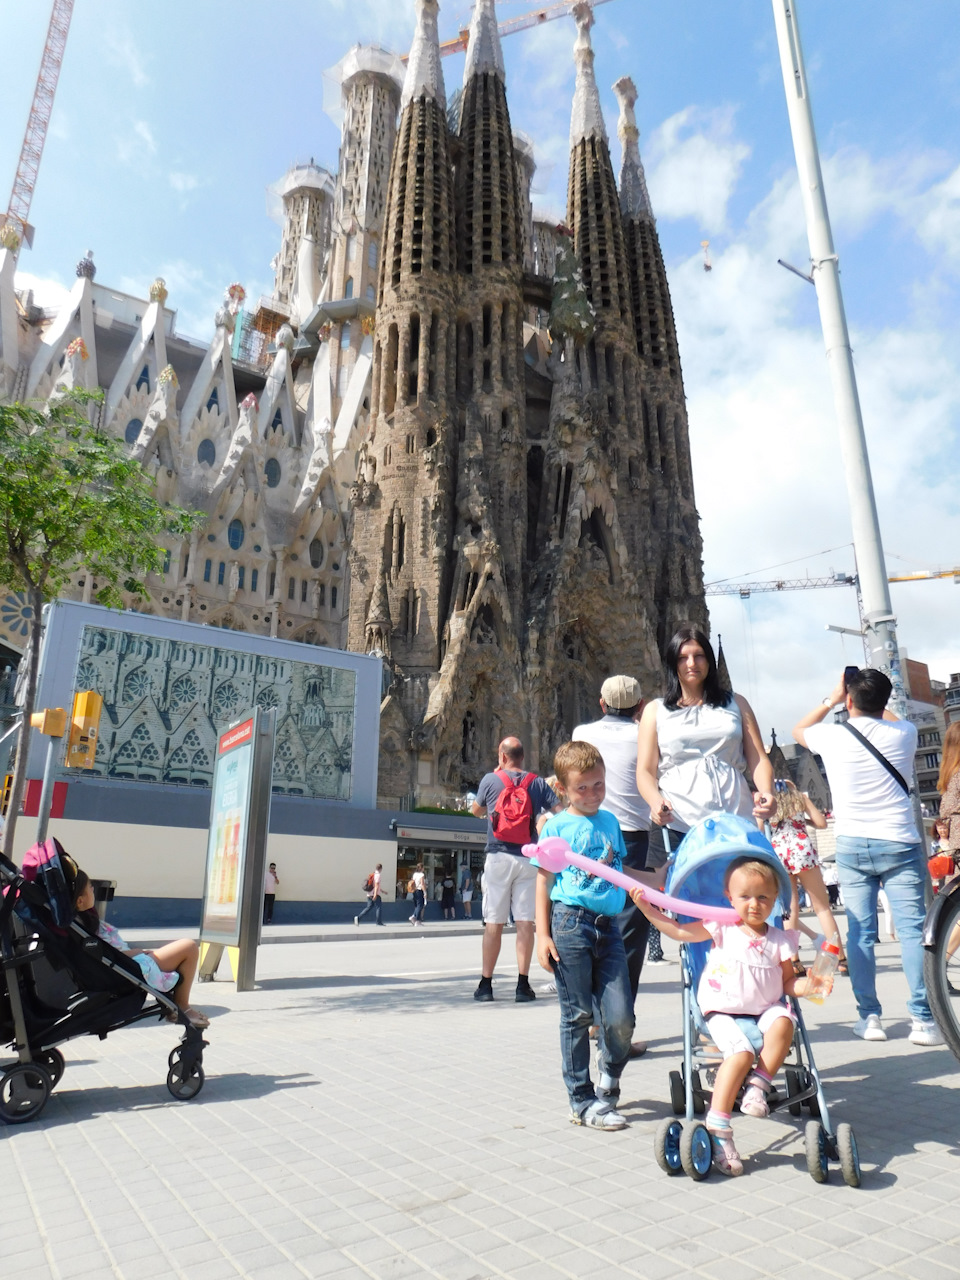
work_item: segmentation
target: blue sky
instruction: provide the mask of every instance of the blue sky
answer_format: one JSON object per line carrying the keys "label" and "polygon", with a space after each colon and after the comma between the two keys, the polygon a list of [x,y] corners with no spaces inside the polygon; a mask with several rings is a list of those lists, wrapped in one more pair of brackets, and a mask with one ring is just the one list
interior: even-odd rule
{"label": "blue sky", "polygon": [[[805,265],[807,254],[770,7],[768,1],[612,0],[596,9],[596,67],[618,165],[612,81],[625,72],[637,80],[641,144],[677,310],[708,578],[736,577],[795,558],[798,573],[852,568],[849,525],[814,290],[776,266],[777,256]],[[78,257],[94,248],[101,282],[142,294],[156,273],[165,275],[182,332],[207,341],[222,287],[237,278],[253,293],[269,292],[280,229],[266,216],[266,189],[293,162],[310,158],[335,170],[339,133],[322,109],[322,73],[360,39],[405,49],[412,31],[412,0],[287,0],[283,6],[220,0],[145,5],[131,0],[78,0],[31,216],[38,238],[19,266],[36,279],[69,286]],[[959,563],[957,431],[960,412],[960,11],[954,0],[802,0],[800,18],[890,570]],[[756,704],[762,722],[784,730],[828,685],[834,668],[859,657],[855,643],[824,634],[826,621],[854,625],[857,613],[850,591],[713,601],[712,612],[738,685]],[[563,212],[574,29],[567,18],[504,41],[513,124],[534,138],[540,165],[538,206]],[[12,181],[49,13],[48,5],[1,2],[5,54],[0,93],[0,179]],[[942,679],[959,666],[960,589],[949,583],[894,587],[902,643]],[[468,2],[442,4],[441,35],[448,38],[470,18]],[[531,0],[500,0],[501,20],[527,12]],[[463,56],[444,61],[448,92],[462,77]],[[713,272],[702,272],[702,239],[710,239]]]}

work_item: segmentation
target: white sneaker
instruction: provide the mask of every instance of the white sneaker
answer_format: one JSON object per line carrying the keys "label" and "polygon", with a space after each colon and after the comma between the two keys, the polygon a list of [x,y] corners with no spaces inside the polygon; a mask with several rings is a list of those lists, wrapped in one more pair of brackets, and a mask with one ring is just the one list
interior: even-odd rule
{"label": "white sneaker", "polygon": [[887,1041],[887,1036],[882,1026],[881,1020],[878,1015],[868,1015],[867,1017],[858,1019],[853,1028],[853,1033],[864,1040],[873,1041]]}
{"label": "white sneaker", "polygon": [[914,1044],[922,1046],[936,1046],[945,1044],[943,1036],[935,1022],[918,1019],[913,1019],[908,1039]]}

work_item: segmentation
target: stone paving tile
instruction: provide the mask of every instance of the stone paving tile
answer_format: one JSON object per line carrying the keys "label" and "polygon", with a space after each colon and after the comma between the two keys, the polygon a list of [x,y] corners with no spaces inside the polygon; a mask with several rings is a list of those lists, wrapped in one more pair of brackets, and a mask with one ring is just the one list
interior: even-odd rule
{"label": "stone paving tile", "polygon": [[[895,1039],[875,1047],[849,1035],[854,1006],[842,984],[811,1028],[834,1119],[854,1123],[864,1162],[864,1188],[844,1188],[834,1166],[829,1186],[816,1186],[805,1172],[802,1127],[790,1120],[734,1121],[748,1168],[742,1179],[711,1178],[700,1184],[662,1175],[653,1158],[653,1130],[668,1110],[667,1072],[679,1065],[679,996],[675,970],[642,980],[638,1014],[651,1050],[624,1075],[631,1127],[621,1134],[598,1134],[569,1125],[557,1054],[557,1004],[546,999],[520,1009],[505,999],[480,1012],[471,1000],[479,938],[267,947],[260,953],[260,988],[241,996],[226,982],[202,990],[212,1015],[205,1090],[193,1104],[175,1103],[162,1082],[171,1029],[148,1026],[66,1047],[68,1072],[39,1120],[5,1133],[5,1207],[30,1233],[18,1255],[4,1249],[4,1263],[32,1280],[183,1280],[333,1278],[337,1280],[480,1280],[641,1276],[646,1280],[748,1280],[774,1274],[781,1280],[859,1280],[868,1273],[931,1280],[960,1275],[953,1247],[960,1206],[960,1075],[948,1052],[910,1047],[900,1015],[905,990],[892,947],[881,946],[880,984]],[[280,1067],[264,1046],[283,1044]],[[508,947],[504,948],[502,983],[510,983]],[[378,1099],[376,1123],[370,1123],[370,1098]]]}

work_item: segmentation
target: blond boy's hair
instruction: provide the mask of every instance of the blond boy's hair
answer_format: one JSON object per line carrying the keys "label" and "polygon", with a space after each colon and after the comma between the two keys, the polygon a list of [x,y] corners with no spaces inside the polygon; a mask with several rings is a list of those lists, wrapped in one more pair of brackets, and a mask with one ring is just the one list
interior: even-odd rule
{"label": "blond boy's hair", "polygon": [[554,771],[562,786],[566,789],[567,779],[570,772],[584,773],[599,766],[604,767],[603,757],[595,746],[584,741],[567,741],[557,750],[553,763]]}

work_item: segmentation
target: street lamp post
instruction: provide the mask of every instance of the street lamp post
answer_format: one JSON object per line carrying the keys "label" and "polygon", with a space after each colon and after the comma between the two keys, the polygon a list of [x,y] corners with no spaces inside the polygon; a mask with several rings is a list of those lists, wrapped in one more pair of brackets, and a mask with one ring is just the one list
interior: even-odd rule
{"label": "street lamp post", "polygon": [[893,684],[891,708],[899,717],[906,717],[906,702],[897,639],[855,373],[840,284],[838,259],[833,243],[797,19],[797,0],[772,0],[791,132],[800,182],[814,280],[834,398],[849,501],[857,569],[862,599],[864,642],[869,665],[885,672]]}

